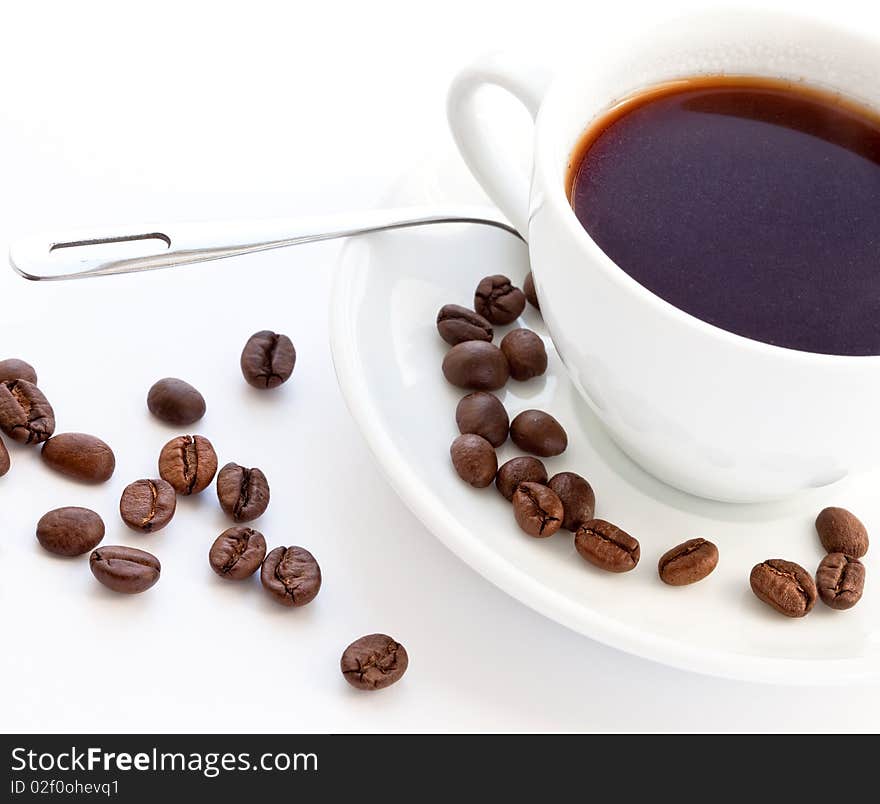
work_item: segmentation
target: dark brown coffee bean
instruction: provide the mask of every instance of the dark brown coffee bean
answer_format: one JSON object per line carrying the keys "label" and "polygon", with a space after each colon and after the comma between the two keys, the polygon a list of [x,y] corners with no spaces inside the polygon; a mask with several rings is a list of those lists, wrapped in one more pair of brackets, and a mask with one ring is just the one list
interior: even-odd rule
{"label": "dark brown coffee bean", "polygon": [[244,347],[240,361],[242,373],[247,382],[254,387],[264,389],[275,388],[288,380],[292,373],[296,360],[296,352],[292,342],[288,336],[268,331],[260,331],[251,336]]}
{"label": "dark brown coffee bean", "polygon": [[32,444],[44,442],[53,434],[55,427],[54,411],[46,398],[36,385],[26,380],[8,380],[0,383],[0,429],[13,439],[22,443]]}
{"label": "dark brown coffee bean", "polygon": [[231,462],[225,465],[217,475],[217,494],[222,509],[237,522],[248,522],[261,516],[268,507],[270,496],[269,485],[263,472],[257,468],[247,468]]}
{"label": "dark brown coffee bean", "polygon": [[130,527],[144,533],[156,532],[165,527],[173,518],[176,508],[176,491],[166,480],[158,479],[142,479],[129,484],[122,493],[119,506],[121,518]]}
{"label": "dark brown coffee bean", "polygon": [[681,586],[691,584],[703,579],[711,573],[717,565],[719,556],[717,547],[712,543],[704,539],[696,538],[687,541],[668,550],[660,559],[658,563],[659,576],[664,583],[675,586]]}
{"label": "dark brown coffee bean", "polygon": [[261,581],[264,588],[282,605],[293,607],[303,606],[311,602],[318,594],[322,581],[320,567],[310,552],[298,546],[274,548],[266,557],[261,567]]}
{"label": "dark brown coffee bean", "polygon": [[483,278],[476,288],[474,300],[474,310],[493,324],[504,325],[511,323],[523,312],[526,300],[522,291],[511,284],[510,280],[504,275],[494,275]]}
{"label": "dark brown coffee bean", "polygon": [[463,434],[456,438],[451,445],[450,454],[454,467],[460,478],[475,488],[483,488],[489,486],[494,479],[498,468],[497,457],[494,449],[488,441],[482,437],[474,434]]}
{"label": "dark brown coffee bean", "polygon": [[97,513],[89,509],[80,507],[64,507],[47,512],[38,522],[36,532],[37,539],[43,548],[52,553],[64,556],[78,556],[93,550],[105,536],[105,524]]}
{"label": "dark brown coffee bean", "polygon": [[444,357],[442,369],[447,381],[460,388],[489,391],[501,388],[509,379],[509,369],[506,357],[500,349],[492,344],[481,341],[466,341],[451,348]]}
{"label": "dark brown coffee bean", "polygon": [[212,568],[221,577],[237,580],[249,577],[260,568],[266,555],[266,543],[262,533],[248,527],[236,526],[225,531],[215,540],[209,552],[209,561]]}
{"label": "dark brown coffee bean", "polygon": [[753,591],[758,598],[786,616],[794,618],[805,616],[813,607],[817,598],[817,590],[812,577],[804,568],[795,563],[780,559],[770,559],[756,565],[752,570],[750,576],[750,584]]}
{"label": "dark brown coffee bean", "polygon": [[1,439],[0,442],[0,478],[9,471],[11,464],[11,460],[7,448]]}
{"label": "dark brown coffee bean", "polygon": [[33,367],[25,361],[13,358],[11,358],[0,361],[0,383],[10,380],[24,380],[36,385],[37,383],[37,375]]}
{"label": "dark brown coffee bean", "polygon": [[206,409],[206,404],[203,396],[198,390],[185,381],[175,378],[164,378],[156,382],[149,390],[147,400],[148,408],[153,415],[166,422],[174,425],[183,426],[193,424],[204,416]]}
{"label": "dark brown coffee bean", "polygon": [[549,457],[561,454],[567,447],[567,436],[564,429],[554,417],[542,411],[536,410],[525,410],[516,416],[511,423],[510,436],[514,443],[523,450],[542,457]]}
{"label": "dark brown coffee bean", "polygon": [[525,381],[541,375],[546,371],[548,363],[547,353],[542,339],[531,330],[520,328],[511,331],[502,339],[500,347],[508,361],[510,376],[516,381]]}
{"label": "dark brown coffee bean", "polygon": [[529,456],[521,456],[509,460],[500,467],[495,478],[495,485],[499,492],[508,500],[512,500],[516,488],[522,483],[531,482],[546,486],[548,478],[547,470],[539,459]]}
{"label": "dark brown coffee bean", "polygon": [[572,472],[562,472],[553,476],[547,484],[562,502],[564,510],[563,528],[575,533],[584,522],[593,519],[595,511],[595,494],[590,484],[581,476]]}
{"label": "dark brown coffee bean", "polygon": [[523,292],[528,302],[540,312],[540,307],[537,296],[532,272],[530,271],[526,276],[523,285]]}
{"label": "dark brown coffee bean", "polygon": [[408,656],[404,647],[385,634],[372,634],[360,638],[350,644],[342,654],[340,665],[343,676],[350,685],[362,690],[378,690],[392,685],[402,677],[408,666]]}
{"label": "dark brown coffee bean", "polygon": [[517,487],[513,495],[512,501],[515,518],[521,529],[531,536],[538,538],[549,537],[558,531],[562,523],[563,515],[563,504],[557,495],[546,486],[532,482],[522,482]]}
{"label": "dark brown coffee bean", "polygon": [[507,440],[509,429],[509,419],[506,411],[500,400],[491,393],[478,391],[463,397],[459,402],[456,409],[456,420],[460,433],[465,434],[469,433],[479,435],[486,439],[494,447],[499,447]]}
{"label": "dark brown coffee bean", "polygon": [[855,558],[861,558],[868,552],[869,540],[867,530],[861,521],[853,514],[845,509],[837,507],[828,507],[820,512],[816,520],[816,529],[824,549],[829,553],[840,552]]}
{"label": "dark brown coffee bean", "polygon": [[159,560],[148,552],[124,546],[109,546],[96,549],[90,556],[90,568],[96,579],[114,591],[127,594],[135,594],[145,591],[154,585],[159,579],[161,568]]}
{"label": "dark brown coffee bean", "polygon": [[575,534],[575,546],[579,554],[590,563],[606,571],[621,573],[635,569],[640,557],[640,547],[637,540],[616,526],[604,520],[595,519],[584,523]]}
{"label": "dark brown coffee bean", "polygon": [[212,445],[208,439],[199,435],[188,435],[177,437],[169,441],[163,448],[160,454],[158,465],[160,477],[170,483],[178,494],[187,495],[200,493],[211,483],[217,470],[218,460]]}
{"label": "dark brown coffee bean", "polygon": [[816,583],[818,594],[825,604],[836,610],[845,610],[853,607],[862,597],[865,581],[865,567],[858,559],[841,553],[830,553],[823,558],[816,572]]}
{"label": "dark brown coffee bean", "polygon": [[454,304],[446,304],[439,310],[436,323],[438,330],[443,340],[452,345],[472,340],[491,342],[493,338],[494,333],[491,323],[482,316],[467,308]]}
{"label": "dark brown coffee bean", "polygon": [[97,437],[81,433],[63,433],[52,437],[44,443],[41,454],[44,462],[53,469],[67,476],[80,481],[92,483],[106,482],[112,475],[115,469],[115,455],[107,444]]}

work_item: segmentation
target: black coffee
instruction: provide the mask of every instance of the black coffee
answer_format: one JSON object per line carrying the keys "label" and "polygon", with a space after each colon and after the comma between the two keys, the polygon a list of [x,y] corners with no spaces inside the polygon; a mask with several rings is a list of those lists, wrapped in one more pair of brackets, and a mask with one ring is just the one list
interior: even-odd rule
{"label": "black coffee", "polygon": [[624,102],[589,128],[572,157],[568,190],[574,211],[585,229],[613,261],[647,289],[688,313],[724,329],[759,341],[805,351],[849,355],[880,355],[880,116],[837,96],[796,84],[765,79],[712,77],[677,82],[649,90]]}

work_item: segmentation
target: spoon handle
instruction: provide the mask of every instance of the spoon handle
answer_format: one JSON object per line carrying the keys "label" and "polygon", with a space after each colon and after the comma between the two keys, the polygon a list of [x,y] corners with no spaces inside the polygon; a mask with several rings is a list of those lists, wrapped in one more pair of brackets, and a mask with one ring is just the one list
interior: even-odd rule
{"label": "spoon handle", "polygon": [[[100,231],[63,232],[56,236],[38,235],[21,239],[10,245],[9,256],[11,267],[24,278],[34,281],[55,281],[140,272],[226,258],[256,252],[374,232],[443,223],[471,223],[492,226],[524,239],[493,207],[434,208],[413,207],[372,210],[293,219],[140,225],[108,227]],[[106,255],[112,246],[112,258]]]}

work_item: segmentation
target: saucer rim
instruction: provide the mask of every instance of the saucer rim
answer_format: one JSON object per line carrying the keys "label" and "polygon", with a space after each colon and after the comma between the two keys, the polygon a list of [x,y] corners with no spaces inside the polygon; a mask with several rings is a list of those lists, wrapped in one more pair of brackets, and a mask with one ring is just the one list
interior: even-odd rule
{"label": "saucer rim", "polygon": [[[796,686],[839,686],[880,679],[875,662],[868,656],[845,659],[792,659],[748,656],[735,652],[695,647],[611,619],[593,609],[582,607],[540,582],[483,544],[450,517],[438,500],[433,497],[426,482],[410,466],[385,429],[357,357],[353,315],[358,303],[355,292],[357,268],[362,262],[356,255],[358,240],[350,240],[340,250],[331,284],[329,318],[330,349],[337,381],[347,407],[385,478],[408,508],[442,544],[476,572],[515,599],[544,616],[576,632],[631,655],[683,670],[732,680]],[[386,206],[394,198],[395,190],[403,185],[408,172],[395,179],[377,206]]]}

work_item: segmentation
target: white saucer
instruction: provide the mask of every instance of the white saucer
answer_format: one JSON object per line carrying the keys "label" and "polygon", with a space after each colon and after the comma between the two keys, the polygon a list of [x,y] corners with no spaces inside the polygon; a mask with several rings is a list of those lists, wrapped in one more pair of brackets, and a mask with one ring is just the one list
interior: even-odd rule
{"label": "white saucer", "polygon": [[[551,361],[545,377],[525,383],[510,382],[499,394],[511,416],[530,406],[550,411],[567,429],[570,447],[562,456],[545,461],[549,471],[574,470],[589,479],[597,494],[597,516],[614,521],[641,541],[641,563],[631,574],[615,575],[596,570],[579,557],[566,530],[544,540],[531,539],[517,528],[510,506],[493,487],[475,491],[454,475],[448,447],[458,433],[453,414],[462,392],[447,384],[439,368],[447,346],[436,333],[435,316],[443,303],[471,304],[475,285],[485,274],[504,273],[520,283],[528,269],[526,248],[508,234],[483,227],[453,225],[387,233],[351,241],[343,251],[331,300],[331,344],[339,382],[349,407],[386,476],[408,506],[441,541],[484,577],[545,616],[608,645],[680,668],[738,679],[810,684],[847,682],[880,677],[880,594],[873,578],[874,556],[867,556],[868,589],[856,609],[836,613],[819,602],[807,618],[790,621],[758,601],[749,589],[749,569],[760,560],[781,556],[814,571],[823,554],[812,525],[817,511],[829,504],[851,507],[868,525],[880,521],[879,476],[860,477],[785,503],[738,506],[700,500],[667,487],[635,466],[611,441],[570,384],[538,314],[529,306],[519,323],[544,335]],[[449,145],[405,175],[383,201],[390,206],[488,203]],[[671,588],[659,581],[655,563],[673,545],[700,535],[719,545],[720,565],[709,578],[691,587]],[[519,453],[510,441],[499,450],[499,463]]]}

